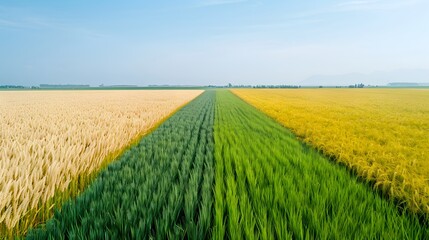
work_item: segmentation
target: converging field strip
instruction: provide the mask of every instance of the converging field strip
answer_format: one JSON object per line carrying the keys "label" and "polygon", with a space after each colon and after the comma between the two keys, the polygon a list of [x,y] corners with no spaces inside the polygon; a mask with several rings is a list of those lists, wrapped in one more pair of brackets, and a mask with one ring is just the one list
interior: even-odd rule
{"label": "converging field strip", "polygon": [[292,131],[305,142],[321,151],[346,166],[362,178],[371,183],[374,188],[390,198],[395,200],[400,208],[416,213],[429,222],[429,184],[428,180],[429,172],[429,89],[398,89],[233,89],[235,94],[250,104],[254,106]]}
{"label": "converging field strip", "polygon": [[203,92],[202,90],[139,90],[135,91],[119,90],[100,91],[58,90],[49,91],[0,91],[0,238],[24,235],[29,227],[42,223],[53,215],[53,210],[70,198],[79,194],[93,179],[96,174],[125,150],[155,128],[176,111]]}
{"label": "converging field strip", "polygon": [[215,178],[215,216],[213,234],[213,239],[377,239],[427,239],[429,235],[429,227],[421,224],[416,216],[399,212],[394,203],[386,200],[375,193],[366,185],[360,182],[343,167],[333,164],[316,151],[302,144],[293,134],[278,123],[226,90],[217,91],[215,124],[214,128],[216,173]]}
{"label": "converging field strip", "polygon": [[165,239],[181,239],[185,238],[200,239],[210,238],[213,218],[214,152],[213,132],[215,91],[206,91],[167,120],[153,132],[142,139],[138,145],[125,152],[118,160],[108,166],[84,192],[75,200],[65,203],[60,211],[56,211],[54,218],[48,221],[44,226],[29,232],[27,239],[106,239],[146,239],[150,238]]}

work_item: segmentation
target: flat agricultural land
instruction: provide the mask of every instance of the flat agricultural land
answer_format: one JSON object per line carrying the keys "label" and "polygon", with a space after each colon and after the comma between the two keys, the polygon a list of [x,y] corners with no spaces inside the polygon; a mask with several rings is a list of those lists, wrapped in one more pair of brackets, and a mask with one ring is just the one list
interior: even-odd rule
{"label": "flat agricultural land", "polygon": [[[13,127],[13,121],[22,122],[20,135],[1,133],[3,143],[7,143],[0,162],[12,170],[1,172],[3,188],[14,194],[10,201],[6,193],[0,202],[7,212],[27,206],[26,198],[20,199],[21,180],[19,166],[30,175],[36,172],[41,185],[34,184],[35,192],[52,191],[54,197],[45,204],[35,204],[42,215],[33,213],[37,220],[26,225],[28,213],[18,217],[16,228],[11,231],[3,227],[0,237],[10,238],[24,236],[28,239],[290,239],[429,239],[429,226],[424,209],[424,192],[419,192],[428,170],[424,160],[427,156],[428,92],[421,90],[316,89],[272,90],[239,89],[230,91],[220,89],[201,91],[130,91],[92,92],[86,96],[72,91],[51,97],[55,92],[27,92],[28,96],[34,94],[43,100],[29,100],[9,95],[2,98],[10,102],[6,112],[22,115],[0,119],[3,126]],[[30,151],[21,136],[56,126],[58,130],[38,134],[35,140],[42,150],[30,144]],[[35,118],[39,114],[24,114],[38,104],[43,105],[32,111],[44,115],[43,127],[38,130]],[[79,168],[82,176],[93,176],[85,178],[78,177],[63,188],[67,194],[58,195],[62,185],[76,172]],[[72,153],[52,151],[72,140]],[[57,183],[54,190],[44,183],[49,180]],[[95,162],[93,155],[108,154]],[[10,111],[14,106],[20,106],[26,110]],[[72,138],[80,128],[81,138]],[[16,156],[24,156],[23,160],[10,160]],[[154,118],[149,128],[145,123]],[[25,160],[32,166],[20,164]],[[104,149],[112,149],[113,155]],[[34,150],[37,154],[28,156]]]}
{"label": "flat agricultural land", "polygon": [[330,156],[352,169],[360,176],[369,181],[374,183],[375,188],[380,190],[389,196],[398,200],[404,208],[429,216],[429,91],[424,89],[292,89],[288,90],[233,90],[235,94],[290,129],[306,143],[320,150],[326,155]]}
{"label": "flat agricultural land", "polygon": [[[91,175],[112,160],[126,147],[149,131],[179,108],[200,94],[202,90],[173,90],[157,91],[152,91],[0,91],[0,233],[21,232],[51,215],[53,206],[72,195],[76,195],[87,183]],[[63,194],[56,195],[59,191]]]}
{"label": "flat agricultural land", "polygon": [[40,228],[30,233],[28,237],[32,239],[58,239],[65,236],[71,239],[89,238],[94,239],[104,239],[106,232],[111,239],[184,239],[185,236],[194,239],[205,239],[210,237],[212,225],[213,205],[214,164],[213,151],[214,146],[213,132],[215,91],[210,91],[200,96],[179,111],[166,121],[153,132],[141,140],[138,145],[126,152],[116,161],[109,165],[89,187],[76,200],[68,203],[46,224],[46,228]]}
{"label": "flat agricultural land", "polygon": [[334,163],[313,149],[301,143],[291,132],[269,117],[240,99],[228,91],[219,91],[217,95],[215,124],[214,128],[216,169],[215,186],[215,222],[213,235],[215,239],[390,239],[423,239],[429,236],[428,229],[421,225],[414,216],[400,213],[392,202],[382,198],[350,173],[346,168]]}

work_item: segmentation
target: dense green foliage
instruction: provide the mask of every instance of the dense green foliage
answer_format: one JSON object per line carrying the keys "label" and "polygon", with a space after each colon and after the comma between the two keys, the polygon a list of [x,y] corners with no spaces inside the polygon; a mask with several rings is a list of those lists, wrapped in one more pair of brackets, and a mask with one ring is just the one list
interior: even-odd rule
{"label": "dense green foliage", "polygon": [[97,177],[93,184],[75,200],[67,202],[44,227],[33,230],[26,236],[30,239],[81,239],[85,238],[98,239],[140,239],[151,238],[164,239],[168,238],[177,239],[186,238],[201,239],[210,238],[213,215],[214,148],[213,133],[215,91],[207,91],[179,111],[148,136],[142,139],[138,145],[125,152],[123,156],[112,164]]}
{"label": "dense green foliage", "polygon": [[421,239],[427,239],[429,235],[429,228],[420,224],[417,218],[406,213],[400,214],[393,203],[384,199],[348,172],[344,167],[334,164],[317,152],[303,145],[285,128],[243,101],[228,91],[218,91],[216,99],[215,138],[215,160],[216,164],[215,185],[215,215],[213,235],[214,239],[291,239]]}

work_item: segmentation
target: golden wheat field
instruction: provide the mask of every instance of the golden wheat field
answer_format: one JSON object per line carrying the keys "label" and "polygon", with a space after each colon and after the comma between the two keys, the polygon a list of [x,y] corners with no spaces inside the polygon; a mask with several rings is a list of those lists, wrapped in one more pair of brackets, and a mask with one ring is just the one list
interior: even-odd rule
{"label": "golden wheat field", "polygon": [[[150,130],[180,107],[203,92],[199,90],[147,90],[143,91],[0,91],[0,236],[21,229],[25,229],[48,217],[54,205],[60,203],[70,195],[76,195],[83,187],[90,176],[110,161],[123,149]],[[65,192],[58,199],[52,198],[59,192]]]}
{"label": "golden wheat field", "polygon": [[421,213],[429,217],[429,89],[303,89],[267,90],[235,89],[234,93],[246,101],[278,121],[291,130],[300,138],[354,170],[357,174],[374,183],[374,187],[381,190],[386,194],[400,201],[403,206],[414,212]]}

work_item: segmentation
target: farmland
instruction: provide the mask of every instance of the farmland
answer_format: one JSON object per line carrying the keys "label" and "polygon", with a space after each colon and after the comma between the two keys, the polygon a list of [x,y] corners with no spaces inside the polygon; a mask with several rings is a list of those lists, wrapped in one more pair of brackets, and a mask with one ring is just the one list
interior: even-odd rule
{"label": "farmland", "polygon": [[429,213],[429,185],[428,181],[429,171],[429,140],[429,91],[422,89],[367,89],[363,90],[347,89],[300,89],[296,90],[234,90],[235,94],[290,129],[305,142],[313,146],[332,158],[345,165],[386,195],[397,200],[402,207],[423,215],[428,219]]}
{"label": "farmland", "polygon": [[0,97],[0,236],[20,234],[24,233],[28,227],[43,221],[50,217],[54,207],[70,197],[78,194],[86,185],[97,171],[116,157],[125,147],[148,132],[177,109],[200,94],[202,91],[26,91],[1,91]]}
{"label": "farmland", "polygon": [[293,134],[271,119],[228,92],[222,91],[218,93],[216,104],[215,133],[216,184],[215,189],[215,215],[214,238],[220,239],[301,239],[421,239],[429,237],[428,229],[420,225],[416,217],[399,213],[393,203],[382,198],[355,178],[343,167],[333,164],[317,152],[300,143]]}
{"label": "farmland", "polygon": [[182,239],[186,237],[194,239],[203,239],[209,237],[212,218],[214,167],[213,151],[214,91],[205,93],[186,106],[165,122],[151,134],[144,138],[136,146],[125,152],[123,156],[107,168],[87,190],[74,201],[66,203],[60,212],[56,212],[54,219],[48,222],[45,229],[40,229],[29,234],[28,239],[44,239],[48,238],[57,239],[64,237],[71,239],[79,239],[87,237],[94,239],[103,239],[106,235],[113,239],[122,238],[140,239],[154,237],[158,239]]}
{"label": "farmland", "polygon": [[[403,120],[413,117],[415,128],[425,129],[426,105],[415,105],[415,101],[425,101],[425,92],[374,90],[252,90],[173,91],[85,91],[69,91],[58,96],[55,92],[15,92],[21,96],[0,95],[10,105],[0,110],[10,113],[0,118],[2,126],[15,127],[29,139],[36,133],[38,148],[33,147],[38,154],[31,155],[20,135],[1,132],[3,149],[1,164],[9,162],[8,168],[20,166],[30,174],[38,165],[24,168],[24,160],[31,164],[40,160],[43,167],[37,178],[54,180],[59,183],[69,182],[64,188],[41,185],[38,192],[52,191],[54,197],[46,203],[38,202],[38,211],[32,210],[18,218],[18,223],[12,231],[1,231],[0,238],[26,235],[30,239],[257,239],[429,239],[429,224],[420,212],[397,200],[399,196],[386,191],[375,175],[363,175],[357,166],[327,150],[324,146],[335,146],[348,156],[359,156],[362,163],[369,159],[359,155],[362,150],[367,154],[382,151],[361,134],[355,138],[349,133],[341,133],[343,129],[362,134],[371,134],[373,140],[379,130],[387,137],[396,132],[378,125],[377,120],[396,128],[394,119],[400,120],[401,130],[411,129]],[[371,157],[375,173],[389,172],[390,163],[384,158],[392,143],[387,141],[384,150]],[[18,172],[3,170],[2,187],[11,185],[10,190],[20,189]],[[330,127],[331,138],[323,138],[327,145],[320,145],[307,134],[325,130]],[[16,196],[7,202],[0,201],[7,209],[19,209],[24,204]],[[73,139],[73,146],[83,144],[84,148],[79,151],[70,150],[54,151],[69,141]],[[371,111],[362,110],[364,106],[376,108],[385,115],[396,114],[395,118],[382,118],[373,110],[372,121],[365,119],[370,117]],[[412,133],[420,147],[425,146],[423,135]],[[398,143],[406,143],[407,135],[396,135]],[[407,181],[417,181],[420,175],[407,175]],[[300,132],[291,123],[301,124],[307,127]],[[415,148],[415,156],[426,156],[424,151]],[[354,119],[367,128],[354,127]],[[73,168],[82,169],[72,179]],[[37,220],[28,224],[28,213]],[[11,159],[16,156],[22,156],[13,165]],[[340,138],[341,134],[346,134],[351,140]],[[18,106],[19,111],[11,111],[12,106]],[[401,100],[393,102],[400,92]],[[414,164],[425,164],[420,158]],[[344,99],[333,104],[340,95]],[[96,161],[98,154],[107,154]],[[358,147],[350,144],[361,141]],[[11,123],[19,119],[21,125]],[[89,147],[90,153],[82,154]],[[369,99],[363,106],[363,98]],[[422,175],[426,169],[419,169]],[[319,140],[325,136],[317,135]]]}

